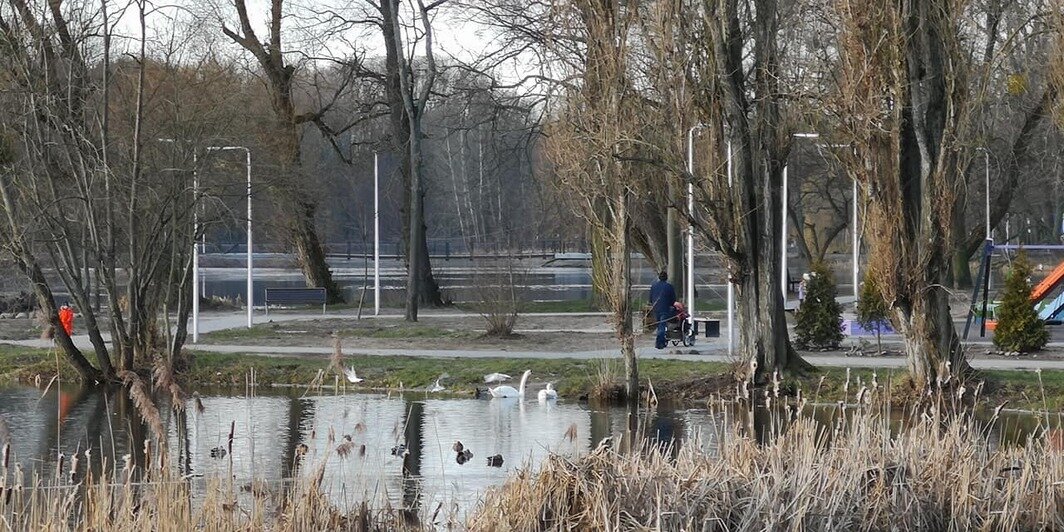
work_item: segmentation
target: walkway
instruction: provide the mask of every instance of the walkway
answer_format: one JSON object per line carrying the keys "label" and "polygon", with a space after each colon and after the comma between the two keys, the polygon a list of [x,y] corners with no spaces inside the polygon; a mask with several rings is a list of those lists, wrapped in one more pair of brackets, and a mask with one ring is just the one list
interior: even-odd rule
{"label": "walkway", "polygon": [[[409,356],[443,358],[534,358],[557,359],[598,359],[619,357],[619,350],[613,349],[567,352],[517,351],[502,349],[478,349],[458,350],[436,349],[388,349],[362,348],[349,345],[344,348],[344,354],[378,356]],[[699,338],[694,348],[671,348],[659,351],[649,346],[637,347],[637,356],[644,359],[667,359],[726,363],[736,361],[726,353],[726,338]],[[187,343],[185,348],[193,351],[271,356],[330,356],[334,350],[330,347],[310,346],[275,346],[196,344]],[[851,357],[834,354],[812,354],[805,355],[806,360],[816,365],[832,367],[869,367],[900,368],[905,366],[905,358],[897,356],[871,357]],[[1044,359],[1033,357],[993,358],[976,357],[969,360],[976,369],[1020,370],[1046,369],[1064,370],[1064,360]],[[246,314],[236,311],[232,312],[206,314],[200,319],[200,334],[246,326]],[[275,313],[270,315],[270,321],[301,321],[323,319],[321,313]],[[0,340],[0,343],[37,348],[47,348],[53,346],[50,340]],[[450,311],[430,311],[419,314],[424,318],[441,317],[479,317],[480,314]],[[525,316],[552,317],[583,317],[606,316],[606,313],[534,313]],[[79,348],[85,350],[93,349],[87,335],[76,335],[73,340]],[[357,319],[353,310],[341,313],[329,313],[325,319]],[[363,315],[363,319],[402,319],[402,314],[394,312],[375,317]],[[598,327],[581,332],[605,333],[610,329]],[[991,345],[988,340],[967,343],[975,346]],[[1053,342],[1050,347],[1064,348],[1064,342]],[[544,329],[530,329],[525,332],[549,332]],[[256,316],[258,324],[266,321],[262,316]]]}

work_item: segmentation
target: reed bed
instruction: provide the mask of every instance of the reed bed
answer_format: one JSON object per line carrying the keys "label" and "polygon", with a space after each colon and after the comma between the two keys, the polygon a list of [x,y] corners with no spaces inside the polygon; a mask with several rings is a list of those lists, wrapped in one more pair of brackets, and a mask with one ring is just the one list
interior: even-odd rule
{"label": "reed bed", "polygon": [[794,409],[778,409],[773,427],[789,427],[759,444],[746,420],[731,420],[732,426],[705,435],[707,445],[689,444],[674,452],[661,452],[660,446],[644,444],[632,452],[621,452],[606,444],[578,460],[552,455],[537,470],[521,469],[499,488],[490,491],[467,525],[474,531],[513,530],[972,530],[1064,530],[1064,455],[1043,437],[1030,437],[1022,446],[1000,446],[990,437],[988,427],[964,413],[944,414],[940,407],[912,411],[900,431],[886,409],[865,405],[856,408],[828,407],[837,411],[837,423],[826,426],[807,417],[789,418]]}
{"label": "reed bed", "polygon": [[[127,456],[125,467],[112,474],[78,480],[79,467],[75,456],[64,471],[62,459],[58,471],[60,477],[46,483],[39,480],[26,482],[19,466],[2,468],[3,479],[0,483],[0,530],[65,531],[130,531],[151,530],[159,532],[196,530],[229,531],[289,530],[388,531],[425,529],[417,517],[390,508],[372,509],[364,503],[347,512],[338,509],[320,487],[324,464],[304,478],[279,482],[258,481],[241,484],[219,478],[208,480],[185,478],[168,473],[166,467],[153,470],[149,465],[146,473],[131,465]],[[205,483],[205,489],[194,490],[193,482]]]}

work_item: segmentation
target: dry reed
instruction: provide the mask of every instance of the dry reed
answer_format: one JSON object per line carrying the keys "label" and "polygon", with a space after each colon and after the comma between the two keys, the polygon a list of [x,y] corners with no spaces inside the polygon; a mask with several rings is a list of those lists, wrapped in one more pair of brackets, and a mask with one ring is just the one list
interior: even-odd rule
{"label": "dry reed", "polygon": [[[647,443],[639,452],[622,454],[605,447],[575,461],[552,454],[537,471],[521,469],[501,487],[491,490],[468,524],[471,530],[876,530],[1064,530],[1064,454],[1051,448],[1045,438],[1033,437],[1020,446],[1002,447],[988,437],[989,431],[967,415],[947,416],[934,409],[915,413],[901,432],[891,430],[889,414],[865,405],[840,413],[829,428],[805,417],[796,417],[785,432],[760,445],[743,423],[708,435],[716,451],[705,452],[693,441],[672,456]],[[779,427],[792,410],[781,409],[770,426]]]}
{"label": "dry reed", "polygon": [[[47,483],[36,478],[28,484],[24,484],[20,473],[15,475],[14,483],[7,483],[8,475],[5,467],[0,489],[0,522],[3,530],[63,530],[80,531],[131,530],[179,531],[199,529],[217,531],[277,530],[296,531],[308,530],[379,531],[425,529],[419,522],[409,522],[402,512],[390,509],[372,510],[364,503],[358,504],[349,512],[339,511],[320,486],[326,462],[315,469],[309,477],[272,483],[256,481],[239,486],[219,478],[202,481],[178,477],[171,473],[147,471],[142,482],[133,482],[136,467],[129,460],[120,472],[84,478],[82,482],[68,483],[60,476]],[[76,462],[72,460],[70,478],[75,478]]]}

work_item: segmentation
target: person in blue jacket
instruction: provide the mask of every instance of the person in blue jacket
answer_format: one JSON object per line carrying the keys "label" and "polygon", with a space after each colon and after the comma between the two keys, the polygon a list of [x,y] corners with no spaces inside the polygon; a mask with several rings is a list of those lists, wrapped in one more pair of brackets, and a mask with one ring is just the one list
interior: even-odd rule
{"label": "person in blue jacket", "polygon": [[662,271],[659,275],[659,280],[651,285],[650,289],[649,300],[652,306],[652,312],[657,324],[657,335],[655,345],[656,349],[663,349],[666,345],[666,332],[667,322],[673,318],[675,310],[674,305],[676,298],[674,287],[667,281],[668,277],[666,272]]}

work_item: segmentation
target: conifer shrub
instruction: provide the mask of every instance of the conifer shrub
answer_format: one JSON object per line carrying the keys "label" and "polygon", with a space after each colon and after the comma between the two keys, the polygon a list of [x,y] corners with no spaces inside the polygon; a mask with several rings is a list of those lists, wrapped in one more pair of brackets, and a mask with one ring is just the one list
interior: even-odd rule
{"label": "conifer shrub", "polygon": [[1001,303],[997,306],[996,313],[997,324],[994,333],[993,341],[996,346],[1004,351],[1025,353],[1040,350],[1048,343],[1049,335],[1044,323],[1039,317],[1030,299],[1032,288],[1029,282],[1033,267],[1021,249],[1006,277]]}
{"label": "conifer shrub", "polygon": [[880,291],[875,275],[866,275],[866,280],[862,283],[856,307],[856,321],[863,329],[875,331],[878,351],[882,353],[881,333],[888,323],[889,317],[889,308]]}
{"label": "conifer shrub", "polygon": [[843,338],[842,329],[841,306],[836,299],[837,291],[831,272],[823,263],[813,265],[806,288],[804,300],[796,313],[796,345],[801,349],[818,348],[837,348]]}

